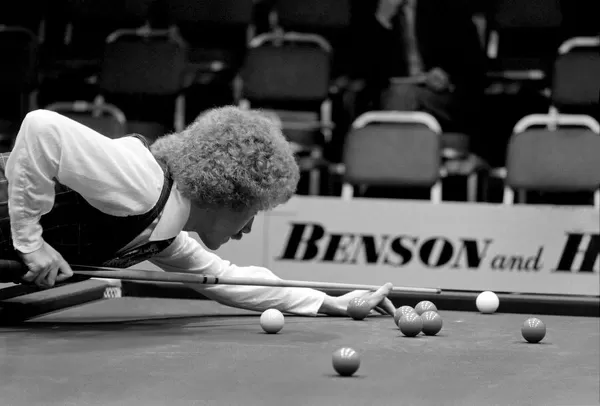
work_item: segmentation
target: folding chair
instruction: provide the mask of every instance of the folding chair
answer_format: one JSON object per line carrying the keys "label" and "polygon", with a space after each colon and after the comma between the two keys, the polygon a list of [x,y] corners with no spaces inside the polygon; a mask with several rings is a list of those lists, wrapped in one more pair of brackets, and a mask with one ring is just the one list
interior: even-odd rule
{"label": "folding chair", "polygon": [[560,42],[562,16],[560,0],[494,0],[488,15],[488,28],[487,53],[493,68],[488,75],[513,80],[544,80],[551,69],[551,64],[555,56],[556,50]]}
{"label": "folding chair", "polygon": [[433,203],[440,203],[442,199],[442,181],[443,174],[441,158],[442,145],[441,134],[441,127],[435,118],[427,113],[419,112],[372,111],[363,114],[355,120],[345,142],[343,158],[344,171],[341,198],[347,201],[355,196],[355,187],[359,187],[359,196],[367,186],[400,186],[426,188],[430,188],[430,198]]}
{"label": "folding chair", "polygon": [[276,14],[276,26],[286,31],[310,33],[318,34],[327,38],[329,33],[334,36],[338,33],[343,32],[349,28],[351,16],[351,6],[349,0],[276,0],[274,6],[274,10]]}
{"label": "folding chair", "polygon": [[127,134],[127,122],[124,113],[114,105],[104,103],[100,104],[95,104],[84,101],[76,101],[72,102],[60,102],[52,104],[46,107],[47,110],[54,111],[72,119],[88,127],[109,138],[119,138]]}
{"label": "folding chair", "polygon": [[165,30],[152,30],[144,28],[136,30],[119,30],[110,35],[107,39],[103,61],[98,79],[99,99],[117,105],[126,115],[130,126],[139,122],[146,123],[154,123],[169,130],[182,131],[185,125],[185,99],[184,92],[188,81],[186,66],[187,47],[175,29]]}
{"label": "folding chair", "polygon": [[[353,63],[353,44],[351,40],[351,0],[275,0],[273,10],[272,32],[295,32],[318,35],[324,38],[329,44],[332,50],[332,76],[337,79],[336,92],[341,95],[350,85],[347,79],[341,78],[348,75],[349,69],[349,64]],[[352,84],[356,86],[357,82]]]}
{"label": "folding chair", "polygon": [[25,28],[32,32],[37,38],[39,42],[43,42],[44,33],[45,15],[47,2],[42,0],[24,0],[15,2],[7,1],[0,2],[0,25],[13,26]]}
{"label": "folding chair", "polygon": [[600,209],[600,124],[590,116],[580,115],[548,115],[538,114],[524,117],[516,125],[508,146],[506,168],[495,171],[495,176],[503,178],[505,183],[503,200],[504,204],[511,204],[525,201],[525,191],[554,192],[579,192],[588,191],[594,194],[594,205]]}
{"label": "folding chair", "polygon": [[554,65],[551,95],[552,105],[552,112],[573,113],[585,113],[593,115],[596,111],[599,103],[598,96],[598,89],[600,89],[600,36],[595,37],[578,37],[567,40],[558,48],[558,55]]}
{"label": "folding chair", "polygon": [[188,58],[193,67],[200,73],[219,75],[228,74],[232,80],[242,63],[247,43],[252,36],[253,0],[166,0],[167,19],[170,23],[176,26],[189,47]]}
{"label": "folding chair", "polygon": [[322,159],[324,146],[330,141],[333,126],[331,114],[330,85],[331,49],[327,41],[318,35],[294,33],[270,33],[257,36],[250,43],[246,60],[239,77],[236,98],[241,108],[259,108],[274,112],[281,121],[282,128],[289,141],[296,145],[299,153],[308,153],[312,162],[308,167],[310,174],[309,194],[319,194],[320,180],[319,163]]}
{"label": "folding chair", "polygon": [[146,25],[150,4],[155,0],[65,0],[64,11],[67,21],[64,42],[68,49],[69,58],[74,61],[78,60],[94,62],[100,61],[103,55],[104,43],[107,36],[118,29],[134,29]]}

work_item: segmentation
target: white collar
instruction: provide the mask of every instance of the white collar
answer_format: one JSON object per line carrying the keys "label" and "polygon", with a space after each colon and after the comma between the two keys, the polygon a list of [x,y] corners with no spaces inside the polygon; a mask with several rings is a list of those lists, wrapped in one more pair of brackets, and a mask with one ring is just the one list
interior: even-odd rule
{"label": "white collar", "polygon": [[176,237],[183,229],[189,218],[191,206],[190,200],[183,196],[174,182],[170,195],[164,208],[160,216],[159,220],[150,237],[151,241],[163,240]]}

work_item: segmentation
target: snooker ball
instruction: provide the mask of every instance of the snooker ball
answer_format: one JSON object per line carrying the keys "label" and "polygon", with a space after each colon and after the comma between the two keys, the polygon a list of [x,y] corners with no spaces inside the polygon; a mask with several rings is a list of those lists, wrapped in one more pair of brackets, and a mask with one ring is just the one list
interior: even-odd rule
{"label": "snooker ball", "polygon": [[401,317],[398,323],[398,327],[403,334],[408,337],[414,337],[418,335],[422,331],[423,325],[423,321],[420,315],[416,313],[407,313]]}
{"label": "snooker ball", "polygon": [[369,303],[365,299],[359,298],[353,298],[349,303],[347,307],[347,313],[352,319],[357,320],[362,320],[367,317],[371,310]]}
{"label": "snooker ball", "polygon": [[426,335],[433,336],[440,332],[442,328],[443,324],[442,317],[436,312],[432,311],[428,311],[420,315],[423,323],[422,332]]}
{"label": "snooker ball", "polygon": [[397,309],[396,310],[394,314],[394,321],[397,326],[400,319],[403,315],[404,315],[408,313],[413,313],[416,311],[410,306],[405,306],[407,305],[403,306],[402,306]]}
{"label": "snooker ball", "polygon": [[494,292],[490,291],[484,291],[479,294],[476,300],[476,306],[478,310],[482,313],[487,314],[495,313],[499,306],[499,298]]}
{"label": "snooker ball", "polygon": [[358,353],[353,349],[348,347],[344,347],[337,350],[333,353],[332,361],[334,370],[341,376],[352,376],[358,369],[360,365],[360,357]]}
{"label": "snooker ball", "polygon": [[415,311],[419,316],[426,312],[427,311],[433,311],[437,312],[437,308],[432,302],[428,301],[420,301],[415,307]]}
{"label": "snooker ball", "polygon": [[545,337],[546,333],[546,327],[544,323],[540,319],[536,318],[528,318],[524,323],[521,329],[522,336],[530,343],[537,343],[541,341]]}
{"label": "snooker ball", "polygon": [[266,333],[271,334],[275,334],[279,332],[283,328],[284,324],[284,316],[279,310],[275,309],[268,309],[261,314],[260,320],[260,324],[262,328]]}

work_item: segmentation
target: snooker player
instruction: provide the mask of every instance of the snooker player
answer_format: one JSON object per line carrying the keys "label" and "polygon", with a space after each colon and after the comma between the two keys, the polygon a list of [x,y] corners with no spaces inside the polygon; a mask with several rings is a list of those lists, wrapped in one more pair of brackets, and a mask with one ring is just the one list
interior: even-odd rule
{"label": "snooker player", "polygon": [[[24,118],[12,151],[0,160],[0,190],[6,198],[0,199],[0,232],[0,258],[21,260],[29,270],[22,279],[48,289],[74,275],[68,263],[125,268],[147,260],[167,272],[194,272],[220,277],[278,278],[270,270],[255,266],[236,266],[211,252],[231,239],[238,240],[251,231],[254,215],[287,202],[294,194],[299,177],[299,170],[289,143],[285,139],[278,123],[259,112],[229,106],[207,111],[181,132],[165,135],[150,145],[139,134],[112,140],[79,123],[57,113],[45,110],[32,111]],[[348,302],[355,297],[365,298],[373,311],[393,315],[395,307],[387,297],[393,285],[387,283],[374,292],[356,291],[335,298],[314,289],[224,285],[189,285],[206,296],[225,305],[258,311],[273,308],[292,314],[314,316],[320,313],[335,316],[345,315]],[[186,231],[197,232],[204,246],[190,236]]]}

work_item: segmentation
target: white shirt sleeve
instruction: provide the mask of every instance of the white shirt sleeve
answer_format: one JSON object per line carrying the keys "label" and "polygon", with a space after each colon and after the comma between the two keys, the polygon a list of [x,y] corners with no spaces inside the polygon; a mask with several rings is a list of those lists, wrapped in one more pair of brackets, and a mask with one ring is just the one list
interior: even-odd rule
{"label": "white shirt sleeve", "polygon": [[45,110],[37,110],[27,114],[16,138],[14,147],[7,162],[6,175],[9,185],[9,209],[14,247],[24,253],[35,251],[42,245],[42,228],[39,223],[40,217],[51,210],[55,199],[54,180],[78,192],[93,206],[109,215],[122,216],[145,213],[155,205],[160,195],[163,183],[162,170],[148,149],[137,139],[130,137],[110,139],[79,123],[57,113]]}
{"label": "white shirt sleeve", "polygon": [[[197,285],[189,284],[189,286],[206,296],[218,302],[229,306],[258,311],[274,308],[287,313],[308,316],[316,316],[326,295],[322,292],[306,288],[290,288],[230,285]],[[240,267],[233,264],[208,251],[197,241],[191,237],[185,232],[181,232],[168,248],[149,261],[167,272],[194,272],[219,277],[250,277],[260,279],[279,279],[271,271],[263,267],[254,266]]]}

